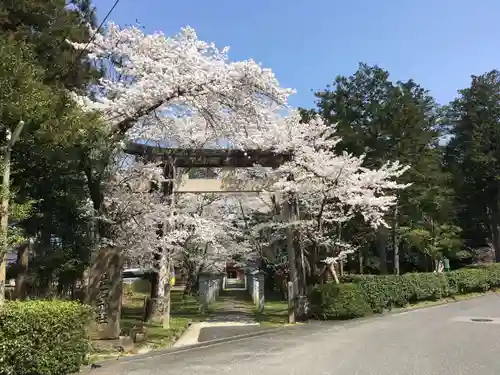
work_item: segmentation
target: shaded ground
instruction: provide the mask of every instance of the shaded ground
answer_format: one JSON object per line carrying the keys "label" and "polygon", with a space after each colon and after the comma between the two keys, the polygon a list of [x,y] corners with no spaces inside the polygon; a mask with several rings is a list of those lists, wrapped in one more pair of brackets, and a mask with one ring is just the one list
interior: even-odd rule
{"label": "shaded ground", "polygon": [[266,292],[265,299],[265,306],[262,312],[257,311],[250,295],[247,291],[230,289],[222,292],[216,303],[211,307],[210,316],[207,321],[218,322],[222,321],[233,322],[257,322],[263,325],[281,325],[288,322],[288,302],[283,300],[282,296],[278,293],[270,293]]}
{"label": "shaded ground", "polygon": [[215,326],[202,328],[198,337],[198,342],[204,342],[212,340],[226,338],[261,331],[265,329],[256,322],[255,317],[255,307],[250,295],[247,290],[231,289],[227,289],[222,291],[213,306],[209,318],[204,321],[208,324],[224,324],[224,326]]}
{"label": "shaded ground", "polygon": [[235,373],[242,375],[262,374],[271,375],[294,374],[377,375],[455,375],[460,374],[489,375],[499,373],[498,354],[500,350],[500,324],[483,322],[473,323],[470,318],[500,318],[500,297],[491,293],[485,297],[418,310],[411,310],[400,314],[383,316],[355,321],[326,324],[307,324],[272,332],[266,335],[174,353],[157,355],[150,358],[135,359],[95,370],[94,374],[133,375],[191,375],[200,374],[209,375]]}
{"label": "shaded ground", "polygon": [[230,289],[228,290],[221,291],[219,296],[211,308],[210,317],[204,321],[209,322],[225,322],[248,323],[255,323],[254,314],[254,305],[251,297],[246,290]]}

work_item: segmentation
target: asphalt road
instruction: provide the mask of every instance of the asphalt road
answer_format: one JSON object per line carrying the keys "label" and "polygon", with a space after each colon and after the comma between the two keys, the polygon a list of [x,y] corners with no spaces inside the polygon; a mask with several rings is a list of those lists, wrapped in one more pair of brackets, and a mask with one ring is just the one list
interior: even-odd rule
{"label": "asphalt road", "polygon": [[[198,375],[229,374],[248,375],[252,374],[267,375],[317,375],[411,375],[491,375],[500,373],[500,296],[494,294],[467,301],[364,320],[337,324],[308,324],[263,336],[170,354],[164,354],[145,359],[137,359],[92,371],[96,374],[131,375]],[[497,318],[490,323],[473,323],[470,318]]]}

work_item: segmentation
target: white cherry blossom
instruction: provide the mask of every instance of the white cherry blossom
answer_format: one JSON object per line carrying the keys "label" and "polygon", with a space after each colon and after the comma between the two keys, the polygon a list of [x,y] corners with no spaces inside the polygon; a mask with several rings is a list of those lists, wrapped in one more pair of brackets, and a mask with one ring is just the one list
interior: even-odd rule
{"label": "white cherry blossom", "polygon": [[[238,242],[245,251],[257,245],[257,233],[267,228],[268,240],[259,244],[268,247],[282,239],[283,228],[292,226],[302,231],[303,246],[313,244],[327,250],[326,263],[335,262],[354,250],[335,237],[335,228],[359,214],[375,228],[385,224],[384,216],[395,201],[393,191],[407,187],[395,181],[408,168],[396,162],[371,170],[363,167],[363,158],[333,151],[340,141],[335,135],[335,127],[316,119],[303,124],[297,112],[288,107],[287,100],[293,90],[280,87],[272,71],[263,68],[253,60],[234,62],[229,60],[228,48],[217,49],[214,44],[199,40],[194,30],[187,27],[174,37],[167,37],[161,33],[147,34],[137,27],[121,28],[111,22],[103,33],[99,33],[90,45],[71,43],[77,49],[87,48],[95,64],[106,68],[107,74],[93,89],[89,97],[75,97],[85,109],[101,112],[110,137],[118,142],[140,140],[156,141],[182,148],[209,148],[229,146],[240,149],[270,150],[291,155],[291,159],[274,170],[261,167],[235,171],[227,180],[231,184],[259,183],[261,191],[259,201],[239,198],[219,198],[199,212],[190,208],[200,197],[176,195],[171,204],[166,204],[160,194],[134,191],[121,182],[124,177],[117,170],[106,186],[106,218],[112,225],[115,245],[138,254],[150,254],[159,247],[177,255],[188,249],[198,249],[203,244],[208,244],[212,251],[208,257],[214,261],[227,257],[232,244]],[[276,211],[291,194],[299,201],[300,213],[296,221],[284,223]],[[243,228],[230,224],[243,218],[245,209],[251,216],[268,212],[270,221],[266,224],[260,223],[250,228],[243,222]],[[157,222],[165,223],[164,236],[155,235]],[[127,171],[134,176],[141,174]]]}

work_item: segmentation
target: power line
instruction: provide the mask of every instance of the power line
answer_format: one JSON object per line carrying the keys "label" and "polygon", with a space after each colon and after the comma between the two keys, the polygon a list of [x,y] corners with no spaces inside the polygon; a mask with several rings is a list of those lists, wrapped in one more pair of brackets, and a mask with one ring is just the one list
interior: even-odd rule
{"label": "power line", "polygon": [[[74,68],[76,64],[83,56],[87,49],[97,36],[97,35],[105,23],[119,3],[121,1],[119,0],[115,0],[115,2],[99,25],[97,29],[96,29],[84,48],[83,48],[73,62],[69,67],[66,72],[66,74],[70,73],[73,68]],[[56,78],[55,74],[52,78]]]}
{"label": "power line", "polygon": [[98,27],[93,34],[90,40],[89,40],[87,44],[78,56],[75,62],[79,60],[82,57],[86,50],[95,39],[98,33],[111,14],[114,10],[120,1],[121,0],[115,0],[114,4],[113,5],[104,18]]}

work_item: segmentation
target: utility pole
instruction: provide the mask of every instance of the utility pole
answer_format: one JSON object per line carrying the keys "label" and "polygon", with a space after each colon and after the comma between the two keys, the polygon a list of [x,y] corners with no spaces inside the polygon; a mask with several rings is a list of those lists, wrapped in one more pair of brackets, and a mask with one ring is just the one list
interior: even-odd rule
{"label": "utility pole", "polygon": [[8,234],[9,212],[10,188],[10,180],[11,158],[12,149],[19,137],[24,127],[24,122],[20,121],[16,127],[13,134],[11,132],[7,127],[6,134],[6,144],[4,149],[3,162],[3,173],[1,197],[0,212],[0,239],[1,243],[0,252],[0,306],[5,303],[6,268],[6,257],[8,249]]}

